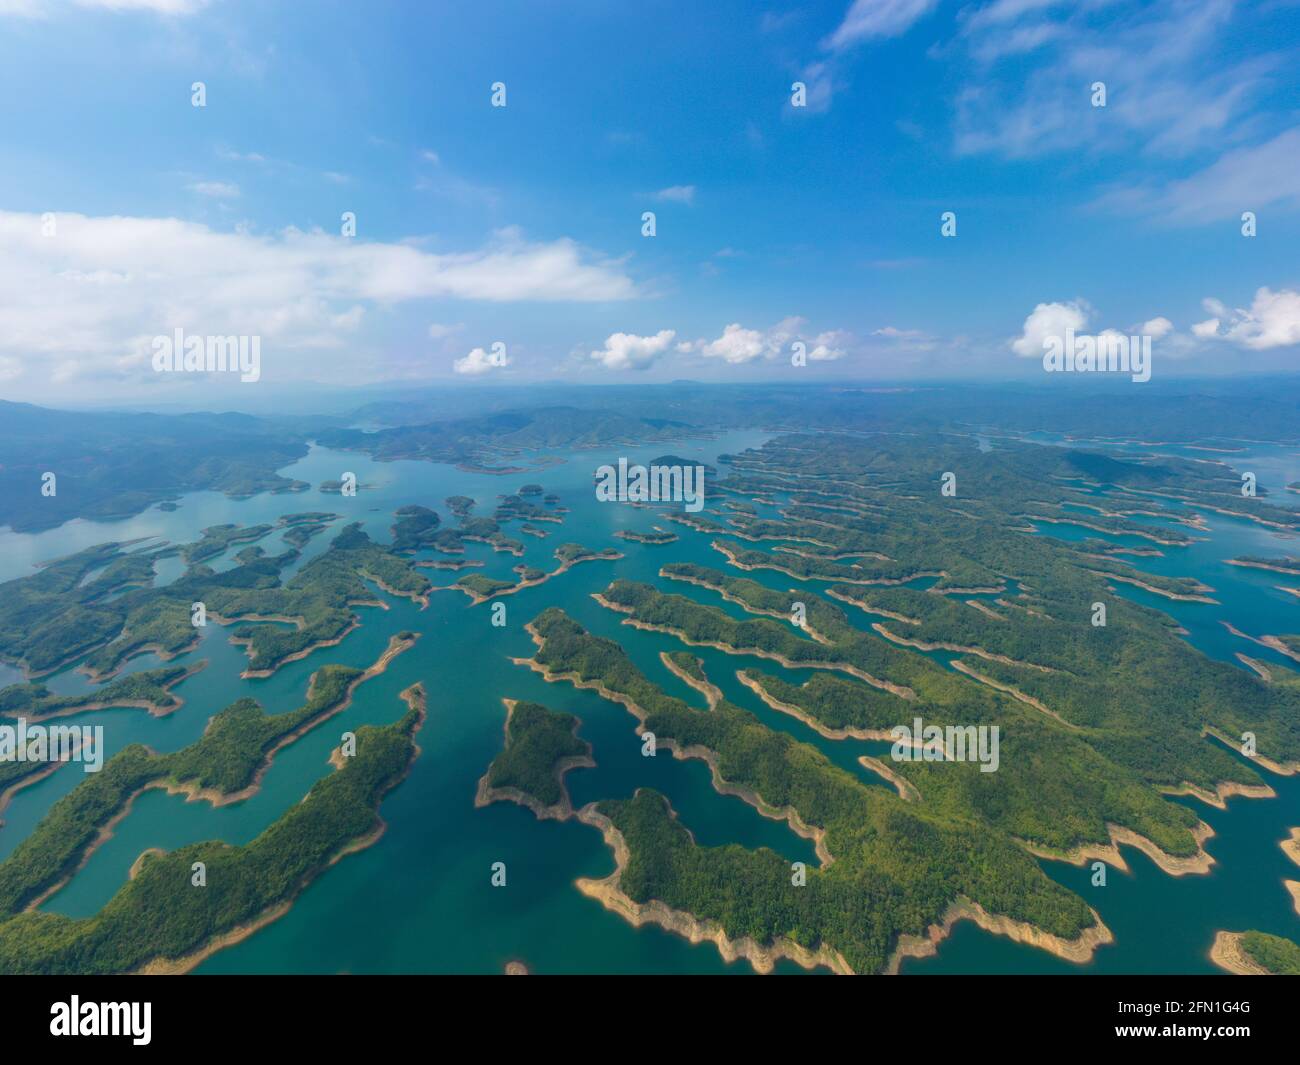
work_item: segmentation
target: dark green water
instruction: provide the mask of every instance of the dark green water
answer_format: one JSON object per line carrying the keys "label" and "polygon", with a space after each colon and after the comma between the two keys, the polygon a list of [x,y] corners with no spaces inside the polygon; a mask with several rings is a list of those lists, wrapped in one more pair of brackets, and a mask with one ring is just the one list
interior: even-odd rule
{"label": "dark green water", "polygon": [[[696,947],[656,928],[635,929],[574,889],[574,878],[611,872],[612,857],[595,831],[576,823],[543,822],[511,803],[474,809],[475,783],[501,745],[504,698],[531,699],[578,714],[598,765],[567,776],[575,805],[652,786],[665,793],[699,842],[770,846],[792,860],[814,861],[808,841],[712,788],[704,763],[642,757],[630,714],[590,692],[547,683],[509,658],[532,655],[524,624],[547,606],[558,605],[596,633],[617,638],[647,675],[672,693],[701,706],[701,697],[662,667],[658,654],[682,646],[670,636],[633,630],[589,597],[616,577],[652,581],[665,561],[723,565],[708,536],[665,523],[682,538],[672,545],[648,546],[613,539],[615,530],[665,524],[654,511],[595,502],[591,469],[622,454],[642,462],[666,450],[662,446],[564,454],[565,464],[515,477],[477,475],[423,462],[374,463],[362,456],[318,449],[283,473],[315,484],[349,470],[374,488],[349,499],[315,493],[234,501],[208,492],[186,496],[179,510],[108,524],[78,522],[37,535],[0,534],[0,578],[30,572],[29,565],[99,542],[149,535],[184,542],[216,522],[258,523],[301,509],[340,511],[386,542],[394,508],[415,501],[440,510],[447,495],[468,494],[489,514],[497,494],[533,480],[560,494],[570,513],[546,540],[526,536],[523,560],[471,543],[466,556],[486,562],[478,572],[505,579],[518,562],[553,570],[552,550],[566,540],[624,551],[624,560],[583,563],[556,579],[505,599],[508,625],[492,628],[489,605],[471,607],[461,592],[434,592],[428,609],[385,595],[389,609],[362,609],[363,624],[342,642],[263,679],[240,680],[246,657],[211,623],[198,650],[176,661],[209,660],[208,668],[176,689],[187,704],[167,719],[124,708],[69,719],[104,725],[109,752],[137,740],[160,750],[176,750],[199,737],[210,715],[240,696],[251,695],[274,713],[300,704],[311,672],[330,661],[369,666],[397,630],[420,631],[418,645],[360,688],[350,709],[280,752],[253,799],[218,809],[151,791],[140,798],[115,835],[45,908],[72,915],[93,914],[120,887],[140,851],[213,838],[239,843],[252,839],[330,770],[325,759],[342,731],[400,717],[399,691],[422,680],[430,699],[413,772],[381,807],[388,831],[376,845],[335,865],[308,888],[285,917],[201,965],[200,972],[497,972],[514,957],[540,972],[751,972],[747,963],[727,966],[710,943]],[[1300,926],[1281,879],[1298,874],[1276,845],[1300,819],[1300,778],[1272,778],[1276,800],[1232,800],[1225,812],[1188,801],[1217,832],[1206,848],[1218,859],[1210,875],[1171,878],[1130,848],[1131,876],[1111,869],[1107,888],[1092,888],[1086,870],[1049,862],[1043,867],[1094,904],[1118,938],[1085,969],[1116,972],[1210,971],[1206,954],[1216,929],[1253,927],[1297,938]],[[1238,649],[1264,661],[1286,661],[1227,633],[1222,618],[1253,634],[1296,631],[1300,601],[1275,590],[1280,575],[1222,565],[1235,554],[1295,552],[1295,545],[1253,524],[1212,516],[1207,540],[1138,564],[1161,573],[1196,576],[1214,587],[1221,605],[1177,604],[1126,587],[1123,592],[1174,614],[1206,653],[1228,661]],[[912,972],[1081,971],[1044,953],[982,932],[960,924],[935,958],[905,965]],[[754,667],[802,680],[770,662],[698,649],[712,681],[770,725],[817,745],[843,767],[878,786],[856,757],[881,745],[826,741],[794,719],[770,710],[734,679],[737,668]],[[19,793],[4,815],[0,856],[7,855],[80,775],[74,765]],[[1262,484],[1274,489],[1300,476],[1300,459],[1278,448],[1250,456]],[[761,443],[765,433],[737,433],[673,450],[705,461]],[[670,589],[745,616],[709,590],[673,583]],[[86,677],[69,670],[47,680],[60,693],[85,690]],[[780,590],[795,582],[779,573],[746,574]],[[508,887],[490,886],[490,866],[506,862]],[[1051,526],[1051,536],[1097,535],[1067,526]],[[327,546],[329,532],[308,544],[303,561]],[[457,573],[426,571],[435,583],[452,584]],[[160,567],[160,582],[177,576],[175,560]],[[159,664],[147,656],[131,660],[131,671]],[[0,668],[0,685],[19,678]],[[261,545],[277,551],[276,533]]]}

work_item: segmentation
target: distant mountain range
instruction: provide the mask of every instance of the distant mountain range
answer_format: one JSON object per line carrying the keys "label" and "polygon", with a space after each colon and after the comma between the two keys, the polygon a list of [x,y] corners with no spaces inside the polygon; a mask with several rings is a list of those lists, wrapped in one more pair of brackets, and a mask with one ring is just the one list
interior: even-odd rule
{"label": "distant mountain range", "polygon": [[[311,440],[331,448],[361,451],[379,460],[422,459],[477,469],[519,469],[511,463],[529,451],[667,442],[733,428],[899,432],[930,430],[985,430],[1018,434],[1043,431],[1082,438],[1193,444],[1229,452],[1243,441],[1300,442],[1300,377],[1196,384],[1060,383],[1040,387],[940,384],[881,389],[849,384],[805,386],[676,384],[549,389],[531,406],[525,390],[458,396],[446,393],[422,394],[412,399],[368,403],[345,416],[262,417],[236,413],[157,414],[113,412],[67,412],[0,400],[0,524],[24,532],[50,528],[77,517],[99,520],[120,519],[197,489],[237,496],[306,488],[276,472],[304,455]],[[55,495],[42,495],[42,476],[55,473]]]}

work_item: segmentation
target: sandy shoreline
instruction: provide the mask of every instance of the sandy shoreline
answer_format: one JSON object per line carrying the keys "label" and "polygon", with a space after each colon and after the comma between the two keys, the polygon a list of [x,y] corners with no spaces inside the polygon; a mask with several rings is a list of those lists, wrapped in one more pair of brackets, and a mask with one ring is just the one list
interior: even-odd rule
{"label": "sandy shoreline", "polygon": [[956,659],[951,662],[952,668],[978,682],[1010,696],[1055,720],[1068,730],[1075,732],[1084,732],[1082,728],[1072,723],[1034,697],[1027,694],[1014,687],[995,680],[980,673],[963,660]]}
{"label": "sandy shoreline", "polygon": [[1236,558],[1224,560],[1226,564],[1236,566],[1271,571],[1291,575],[1300,575],[1300,568],[1265,563]]}
{"label": "sandy shoreline", "polygon": [[1185,780],[1178,788],[1160,789],[1164,795],[1190,795],[1218,809],[1227,809],[1226,799],[1235,796],[1250,798],[1276,798],[1276,793],[1267,783],[1258,785],[1227,781],[1219,782],[1212,793]]}
{"label": "sandy shoreline", "polygon": [[1220,931],[1216,934],[1210,953],[1210,958],[1217,966],[1237,975],[1270,975],[1270,973],[1247,955],[1242,946],[1243,933]]}
{"label": "sandy shoreline", "polygon": [[904,959],[929,957],[937,953],[939,943],[950,934],[952,927],[961,920],[971,920],[986,932],[1007,937],[1017,942],[1042,949],[1066,961],[1081,965],[1090,962],[1097,947],[1113,942],[1114,937],[1097,912],[1090,908],[1095,922],[1075,939],[1067,940],[1026,923],[1008,917],[990,914],[974,901],[963,897],[950,905],[940,922],[929,927],[924,936],[901,935],[885,972],[897,975]]}
{"label": "sandy shoreline", "polygon": [[1203,843],[1214,835],[1213,829],[1204,822],[1199,822],[1192,832],[1197,848],[1196,854],[1186,858],[1170,855],[1163,851],[1152,841],[1130,829],[1108,822],[1107,827],[1111,841],[1108,846],[1089,842],[1066,852],[1043,848],[1021,839],[1014,840],[1036,857],[1082,866],[1090,860],[1101,860],[1127,873],[1130,869],[1120,850],[1120,844],[1131,846],[1143,853],[1164,872],[1172,876],[1197,875],[1208,873],[1216,860],[1204,850]]}
{"label": "sandy shoreline", "polygon": [[833,728],[826,725],[801,707],[781,701],[770,695],[759,682],[750,677],[745,670],[737,670],[736,675],[737,680],[751,690],[769,707],[799,720],[825,738],[833,740],[853,739],[858,740],[876,740],[890,741],[895,738],[889,730],[864,729],[848,726],[841,728]]}
{"label": "sandy shoreline", "polygon": [[[723,699],[723,694],[720,689],[706,679],[701,679],[694,677],[679,666],[670,658],[668,652],[660,652],[660,660],[667,669],[689,686],[703,695],[710,710],[714,709]],[[703,673],[703,667],[702,662],[697,657],[696,662]]]}
{"label": "sandy shoreline", "polygon": [[[1150,584],[1135,577],[1097,570],[1092,572],[1101,577],[1138,587],[1150,593],[1175,601],[1195,602],[1218,605],[1219,601],[1202,594],[1186,594],[1176,593]],[[1197,585],[1204,590],[1213,590],[1197,581]]]}

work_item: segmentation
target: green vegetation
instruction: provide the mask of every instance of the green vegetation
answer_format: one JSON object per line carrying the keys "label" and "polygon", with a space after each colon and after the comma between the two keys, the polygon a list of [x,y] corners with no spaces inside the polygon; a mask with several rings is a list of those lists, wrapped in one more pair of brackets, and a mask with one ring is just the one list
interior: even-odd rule
{"label": "green vegetation", "polygon": [[197,563],[222,554],[233,544],[242,543],[262,538],[272,530],[273,526],[266,524],[243,528],[235,524],[219,524],[202,530],[202,539],[192,544],[181,545],[179,549],[182,558],[188,563]]}
{"label": "green vegetation", "polygon": [[[345,760],[342,768],[316,783],[310,792],[253,841],[238,847],[214,841],[194,844],[145,860],[139,871],[96,916],[80,920],[40,911],[18,913],[10,867],[30,865],[37,856],[24,852],[25,843],[0,868],[0,895],[10,916],[0,921],[0,973],[119,973],[132,971],[155,959],[179,959],[206,947],[215,937],[249,924],[274,906],[290,901],[338,855],[374,828],[379,800],[402,778],[415,754],[413,735],[421,717],[414,709],[392,726],[357,728],[356,755]],[[57,804],[45,821],[58,818],[71,833],[103,822],[110,809],[119,808],[129,788],[150,774],[139,766],[152,756],[134,746],[118,754],[105,769]],[[99,788],[100,796],[74,813],[63,806],[86,788]],[[191,886],[193,862],[206,864],[206,887]]]}
{"label": "green vegetation", "polygon": [[483,599],[490,598],[502,591],[516,587],[517,582],[513,581],[491,578],[481,574],[469,574],[459,578],[456,582],[457,586],[468,590],[477,597]]}
{"label": "green vegetation", "polygon": [[560,545],[554,550],[554,557],[563,564],[575,564],[579,562],[600,559],[616,559],[622,556],[617,551],[611,548],[596,550],[589,548],[577,543],[568,542]]}
{"label": "green vegetation", "polygon": [[169,689],[190,674],[188,667],[174,666],[145,671],[128,675],[86,694],[74,696],[60,696],[52,693],[43,684],[19,684],[0,690],[0,716],[33,720],[75,712],[90,707],[138,706],[151,707],[155,713],[166,713],[178,707],[181,702]]}
{"label": "green vegetation", "polygon": [[1251,930],[1242,934],[1241,947],[1244,953],[1270,973],[1278,975],[1300,976],[1300,946],[1291,940],[1259,931]]}
{"label": "green vegetation", "polygon": [[1295,575],[1300,575],[1300,557],[1291,555],[1278,557],[1258,556],[1247,556],[1237,557],[1229,561],[1233,564],[1246,567],[1274,570]]}
{"label": "green vegetation", "polygon": [[411,552],[435,543],[435,535],[441,523],[438,514],[429,508],[414,504],[401,507],[395,512],[399,520],[392,528],[392,550],[396,552]]}
{"label": "green vegetation", "polygon": [[573,762],[588,759],[591,745],[577,738],[578,719],[572,714],[551,710],[539,703],[517,702],[510,708],[503,751],[491,762],[486,779],[493,789],[516,789],[547,807],[561,803],[566,798],[562,780],[564,768]]}
{"label": "green vegetation", "polygon": [[708,679],[697,656],[685,651],[668,652],[668,659],[683,673],[701,683],[708,683]]}
{"label": "green vegetation", "polygon": [[661,531],[641,532],[629,530],[618,530],[613,535],[618,538],[633,542],[654,545],[659,545],[674,542],[679,539],[675,533]]}

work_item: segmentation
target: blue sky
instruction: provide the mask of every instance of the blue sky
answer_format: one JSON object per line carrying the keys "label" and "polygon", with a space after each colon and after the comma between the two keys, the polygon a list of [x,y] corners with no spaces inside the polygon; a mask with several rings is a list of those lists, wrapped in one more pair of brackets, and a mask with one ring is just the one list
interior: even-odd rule
{"label": "blue sky", "polygon": [[[0,395],[48,403],[208,397],[250,386],[153,372],[150,339],[169,333],[260,335],[263,388],[455,382],[790,379],[789,344],[802,339],[812,357],[796,379],[1033,378],[1040,337],[1059,329],[1145,331],[1155,336],[1154,376],[1295,370],[1300,347],[1300,146],[1297,4],[884,0],[826,3],[255,3],[227,0],[0,0]],[[957,236],[940,236],[942,212],[956,212]],[[1257,213],[1257,237],[1242,236],[1241,212]],[[793,82],[806,84],[808,107],[790,106]],[[340,235],[342,212],[356,213],[356,237]],[[491,107],[491,85],[505,82],[506,107]],[[656,236],[642,236],[642,212],[656,212]],[[206,107],[191,106],[193,82],[205,83]],[[1106,107],[1092,106],[1095,81],[1106,83]]]}

